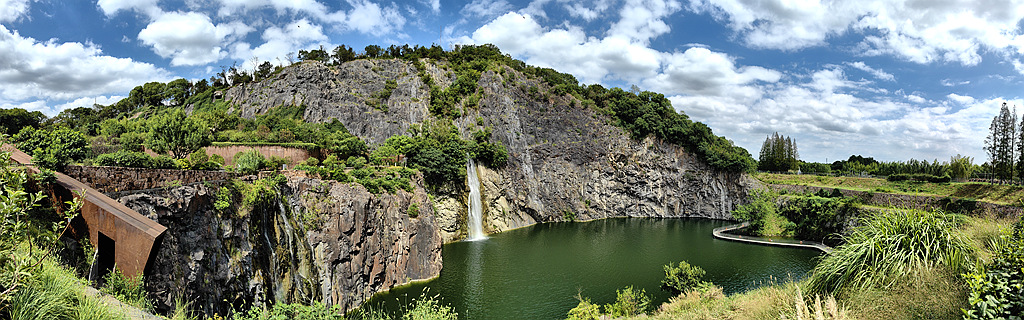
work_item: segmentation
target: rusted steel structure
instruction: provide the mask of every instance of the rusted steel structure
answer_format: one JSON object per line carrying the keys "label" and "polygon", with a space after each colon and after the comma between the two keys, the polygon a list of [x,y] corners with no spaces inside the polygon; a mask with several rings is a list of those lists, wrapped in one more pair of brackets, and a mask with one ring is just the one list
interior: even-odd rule
{"label": "rusted steel structure", "polygon": [[[88,234],[90,242],[98,251],[96,263],[105,270],[115,267],[125,275],[132,276],[143,274],[156,251],[166,227],[142,215],[91,187],[62,173],[56,172],[57,184],[65,190],[56,190],[59,195],[70,196],[74,194],[81,194],[83,198],[81,217],[85,224]],[[6,143],[2,150],[11,152],[11,159],[34,172],[39,170],[32,164],[31,156]]]}

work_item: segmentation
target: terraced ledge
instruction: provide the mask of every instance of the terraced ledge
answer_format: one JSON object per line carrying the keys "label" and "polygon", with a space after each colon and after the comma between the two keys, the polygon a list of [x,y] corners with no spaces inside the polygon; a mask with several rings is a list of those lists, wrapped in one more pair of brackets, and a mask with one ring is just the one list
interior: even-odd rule
{"label": "terraced ledge", "polygon": [[750,222],[743,222],[743,223],[725,226],[713,229],[713,236],[718,239],[775,246],[809,248],[816,249],[828,254],[834,249],[819,242],[794,240],[780,240],[756,237],[736,235],[727,233],[727,232],[749,227]]}

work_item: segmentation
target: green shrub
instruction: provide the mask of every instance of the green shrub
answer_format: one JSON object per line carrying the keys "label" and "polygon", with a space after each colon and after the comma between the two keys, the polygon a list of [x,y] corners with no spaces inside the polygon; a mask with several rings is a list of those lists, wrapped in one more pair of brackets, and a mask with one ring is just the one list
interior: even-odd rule
{"label": "green shrub", "polygon": [[151,156],[142,152],[137,152],[125,150],[122,149],[116,152],[107,154],[102,154],[96,157],[94,163],[101,166],[132,167],[135,168],[151,168],[153,165],[153,160]]}
{"label": "green shrub", "polygon": [[685,261],[681,261],[676,265],[670,264],[663,266],[665,277],[661,283],[661,289],[674,294],[681,293],[696,289],[707,287],[712,284],[702,280],[706,273],[701,267],[691,265]]}
{"label": "green shrub", "polygon": [[459,318],[453,307],[442,305],[436,297],[428,297],[422,296],[414,302],[413,307],[405,312],[402,317],[403,320],[456,320]]}
{"label": "green shrub", "polygon": [[115,268],[103,277],[104,285],[101,291],[116,297],[121,301],[143,310],[151,311],[153,307],[146,297],[146,292],[141,274],[133,277],[127,276],[121,273],[119,269]]}
{"label": "green shrub", "polygon": [[414,218],[418,217],[419,213],[420,213],[418,204],[416,203],[412,203],[407,209],[407,213],[410,217]]}
{"label": "green shrub", "polygon": [[794,223],[791,226],[794,236],[800,239],[810,240],[834,244],[838,243],[832,236],[842,233],[846,222],[856,212],[852,198],[823,198],[815,196],[793,198],[780,210],[779,215]]}
{"label": "green shrub", "polygon": [[62,127],[51,130],[36,130],[31,127],[24,127],[13,139],[17,148],[32,156],[33,163],[40,167],[57,171],[63,170],[68,163],[81,160],[85,157],[89,149],[86,137],[82,132]]}
{"label": "green shrub", "polygon": [[742,221],[746,221],[750,223],[749,230],[754,234],[761,235],[767,222],[766,218],[770,216],[776,215],[777,206],[776,205],[777,194],[766,188],[762,189],[756,189],[752,190],[748,197],[751,201],[747,204],[739,205],[732,213],[733,218]]}
{"label": "green shrub", "polygon": [[600,306],[591,302],[590,298],[580,298],[580,303],[574,308],[569,310],[567,320],[600,320],[601,318]]}
{"label": "green shrub", "polygon": [[252,149],[247,151],[241,152],[235,155],[235,170],[240,173],[245,174],[255,174],[264,168],[267,164],[266,158],[256,149]]}
{"label": "green shrub", "polygon": [[930,268],[941,267],[958,274],[974,270],[976,263],[975,249],[967,237],[960,232],[961,216],[947,214],[940,211],[933,212],[905,209],[876,213],[859,221],[860,226],[855,228],[844,238],[846,243],[836,248],[813,268],[808,284],[810,291],[817,293],[838,293],[845,289],[867,288],[874,286],[887,287],[906,276]]}
{"label": "green shrub", "polygon": [[352,156],[347,159],[346,164],[347,166],[352,167],[356,169],[359,169],[363,168],[366,164],[366,158],[362,157]]}
{"label": "green shrub", "polygon": [[970,289],[968,300],[969,307],[963,310],[964,319],[1013,319],[1024,314],[1024,235],[1021,229],[1024,228],[1024,219],[1016,224],[1015,232],[1009,235],[1002,235],[1009,240],[998,251],[992,262],[986,266],[985,270],[980,270],[962,275]]}
{"label": "green shrub", "polygon": [[644,289],[635,290],[632,286],[628,286],[621,290],[617,290],[617,298],[615,302],[605,306],[605,311],[614,318],[617,317],[630,317],[645,314],[651,309],[651,297],[647,295]]}

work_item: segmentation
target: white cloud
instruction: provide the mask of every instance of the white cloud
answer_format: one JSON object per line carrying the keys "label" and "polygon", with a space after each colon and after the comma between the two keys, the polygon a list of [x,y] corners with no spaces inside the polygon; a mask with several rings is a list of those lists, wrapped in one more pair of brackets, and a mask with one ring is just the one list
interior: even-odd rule
{"label": "white cloud", "polygon": [[654,90],[668,94],[680,94],[722,97],[732,97],[751,102],[756,99],[760,98],[761,92],[755,87],[746,85],[756,81],[775,82],[780,80],[781,76],[779,72],[759,67],[736,67],[732,58],[725,54],[716,52],[701,47],[689,48],[683,53],[664,54],[664,67],[661,73],[644,81],[644,85]]}
{"label": "white cloud", "polygon": [[788,50],[824,45],[827,39],[853,31],[865,34],[865,38],[859,45],[858,52],[868,55],[892,55],[918,63],[938,61],[956,62],[965,65],[975,65],[981,61],[980,52],[985,49],[1014,53],[1024,53],[1024,38],[1017,26],[1024,17],[1024,2],[1009,0],[977,1],[968,0],[934,1],[909,1],[892,0],[846,1],[835,0],[803,1],[773,0],[763,1],[720,0],[692,0],[689,7],[692,11],[709,13],[724,21],[750,45],[755,47]]}
{"label": "white cloud", "polygon": [[609,37],[623,37],[628,39],[646,44],[653,38],[666,33],[670,31],[670,27],[663,19],[681,9],[681,5],[677,1],[671,0],[666,1],[662,0],[628,0],[620,12],[620,20],[613,24],[608,31]]}
{"label": "white cloud", "polygon": [[318,19],[327,20],[331,20],[331,14],[326,6],[315,0],[219,0],[221,7],[218,13],[221,16],[231,16],[237,13],[244,13],[250,11],[269,7],[274,9],[279,15],[283,15],[297,13],[307,13]]}
{"label": "white cloud", "polygon": [[42,100],[55,101],[126,92],[139,84],[151,81],[166,81],[171,78],[168,72],[151,64],[138,62],[131,59],[107,56],[97,47],[90,43],[66,42],[62,43],[52,40],[40,42],[35,39],[24,37],[0,24],[0,104],[6,105],[23,104],[27,103],[38,106],[47,105]]}
{"label": "white cloud", "polygon": [[972,82],[968,80],[960,81],[956,81],[949,79],[944,79],[940,81],[941,85],[949,87],[962,85],[966,85],[971,83]]}
{"label": "white cloud", "polygon": [[115,15],[120,11],[130,11],[134,10],[147,15],[152,18],[164,14],[157,4],[159,0],[98,0],[97,4],[106,16],[111,17]]}
{"label": "white cloud", "polygon": [[906,97],[909,101],[914,103],[921,104],[928,102],[928,100],[920,96],[916,95],[907,95]]}
{"label": "white cloud", "polygon": [[227,39],[244,35],[252,31],[253,29],[239,22],[218,25],[214,25],[210,18],[200,13],[193,12],[183,13],[178,12],[163,14],[141,31],[138,36],[139,40],[152,47],[157,54],[165,58],[172,58],[171,64],[175,66],[186,65],[201,65],[217,61],[228,55],[221,47]]}
{"label": "white cloud", "polygon": [[323,32],[323,28],[319,25],[312,23],[306,19],[290,22],[284,27],[268,27],[261,36],[265,43],[253,48],[244,43],[237,43],[232,49],[232,57],[244,61],[242,69],[252,69],[250,58],[256,57],[264,61],[274,61],[279,59],[283,62],[289,53],[293,54],[303,48],[311,48],[311,43],[325,45],[329,39]]}
{"label": "white cloud", "polygon": [[29,0],[0,0],[0,22],[12,22],[17,20],[27,13],[29,6]]}
{"label": "white cloud", "polygon": [[895,81],[895,76],[880,69],[876,69],[867,65],[861,61],[850,63],[845,63],[854,68],[868,73],[880,80],[889,81]]}
{"label": "white cloud", "polygon": [[477,17],[485,19],[489,19],[511,11],[514,7],[506,1],[502,0],[475,0],[470,3],[465,5],[460,11],[460,14],[464,17]]}
{"label": "white cloud", "polygon": [[354,7],[347,15],[345,22],[347,28],[358,31],[365,34],[378,35],[376,36],[387,34],[401,30],[406,22],[405,18],[401,14],[398,8],[393,4],[389,7],[382,7],[375,3],[365,0],[355,0],[350,3]]}
{"label": "white cloud", "polygon": [[961,104],[969,104],[975,102],[975,98],[974,98],[970,96],[959,95],[954,93],[950,93],[950,94],[946,96],[951,100]]}
{"label": "white cloud", "polygon": [[564,8],[568,11],[571,16],[583,19],[587,21],[591,21],[597,18],[607,10],[610,8],[611,0],[596,0],[591,3],[587,3],[579,1],[565,1]]}

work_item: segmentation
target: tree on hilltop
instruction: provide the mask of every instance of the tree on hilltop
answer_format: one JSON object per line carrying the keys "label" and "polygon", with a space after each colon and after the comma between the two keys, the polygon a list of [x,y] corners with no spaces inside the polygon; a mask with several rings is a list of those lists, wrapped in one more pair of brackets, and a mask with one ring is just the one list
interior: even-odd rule
{"label": "tree on hilltop", "polygon": [[779,135],[777,132],[772,135],[768,136],[762,146],[760,153],[758,165],[758,169],[764,171],[786,171],[799,169],[799,157],[795,141],[789,137]]}

